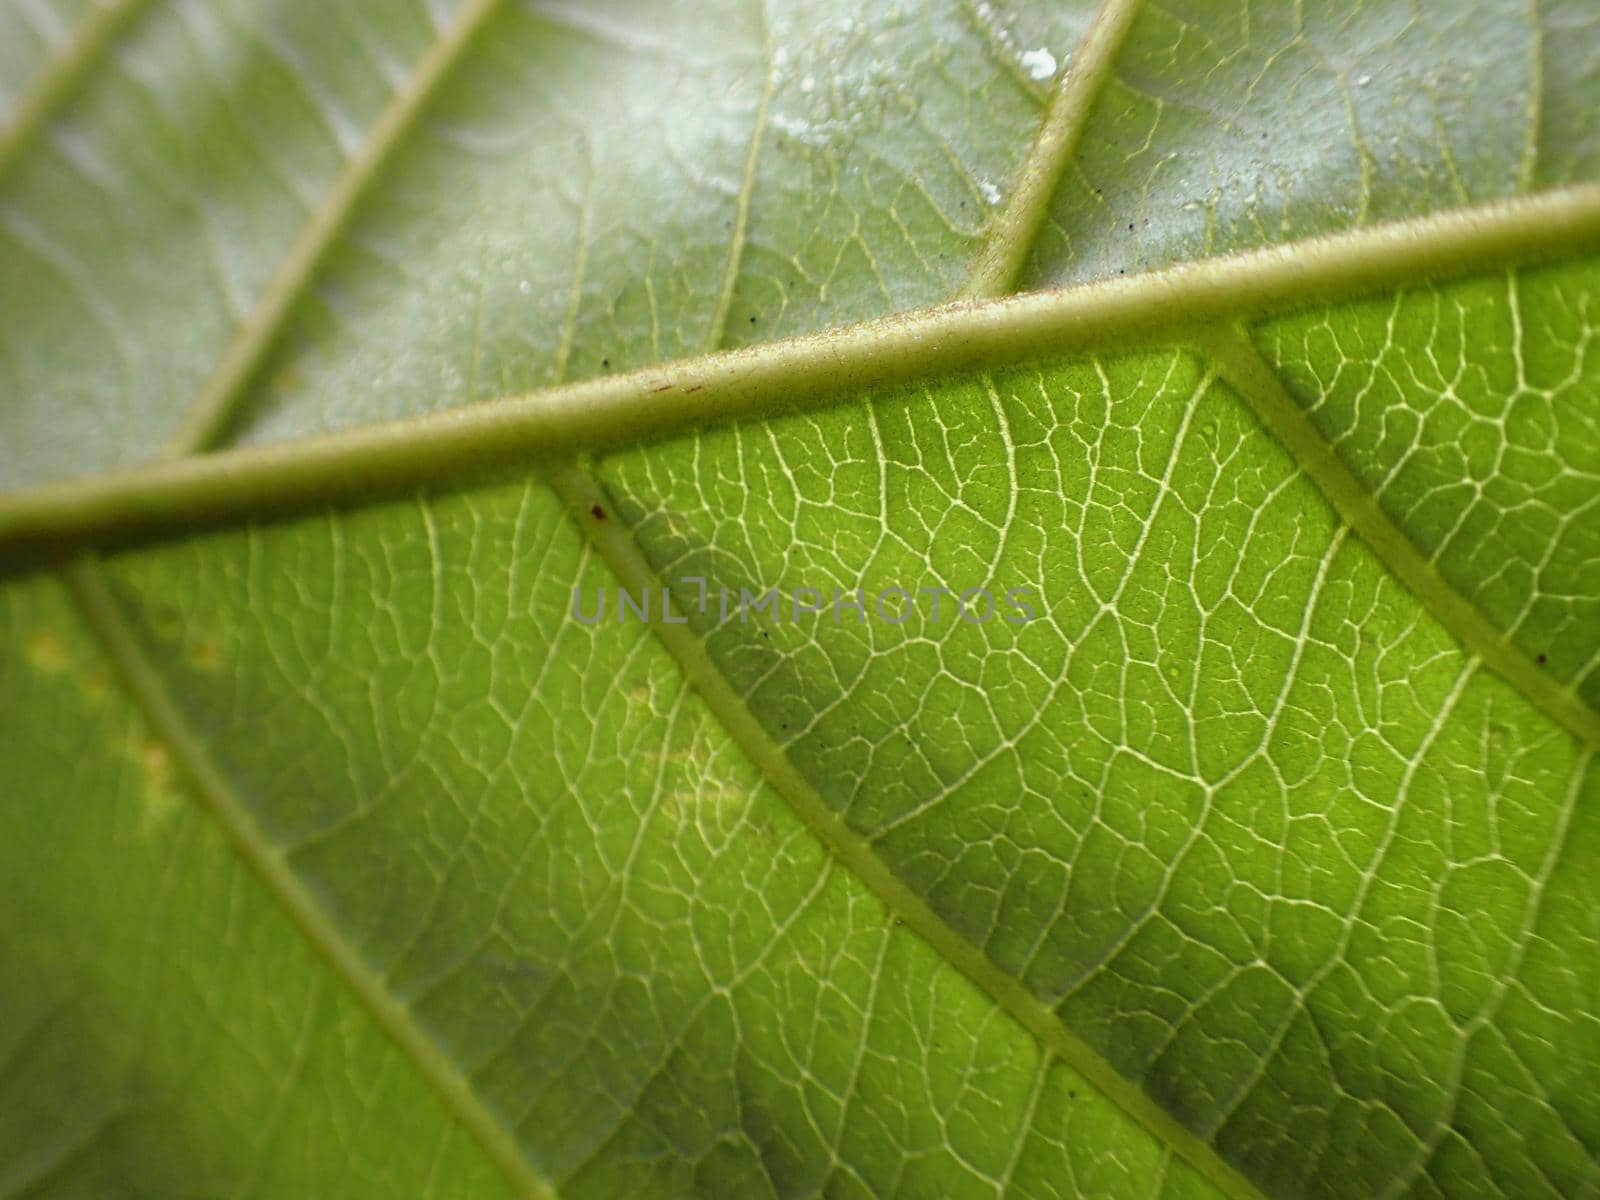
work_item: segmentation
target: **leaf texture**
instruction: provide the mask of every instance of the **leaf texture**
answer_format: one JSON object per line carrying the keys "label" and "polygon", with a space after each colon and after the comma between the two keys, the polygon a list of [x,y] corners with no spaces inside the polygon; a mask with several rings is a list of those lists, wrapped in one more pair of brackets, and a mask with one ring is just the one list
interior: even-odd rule
{"label": "leaf texture", "polygon": [[[301,1],[0,6],[0,705],[0,1195],[1571,1196],[1600,1194],[1600,899],[1593,876],[1600,800],[1600,398],[1594,361],[1598,22],[1587,4],[1184,3],[388,3],[334,9]],[[203,452],[241,484],[227,510],[161,482]],[[72,517],[74,562],[21,549],[46,510]],[[721,620],[718,600],[776,590],[777,612]],[[130,543],[117,520],[154,496],[167,514]],[[618,589],[650,590],[653,620],[617,619]],[[376,467],[379,442],[416,454],[403,480]],[[1054,310],[1079,340],[1021,331]],[[964,294],[972,303],[854,327]],[[984,298],[1036,290],[1032,309]]]}

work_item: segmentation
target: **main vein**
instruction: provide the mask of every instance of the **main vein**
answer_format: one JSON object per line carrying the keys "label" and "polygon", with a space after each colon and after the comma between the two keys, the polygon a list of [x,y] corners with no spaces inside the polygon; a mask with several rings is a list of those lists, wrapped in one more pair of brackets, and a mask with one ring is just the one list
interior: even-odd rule
{"label": "main vein", "polygon": [[93,634],[103,647],[117,675],[155,733],[165,742],[195,795],[317,953],[361,1000],[378,1024],[411,1059],[448,1108],[477,1139],[491,1159],[525,1195],[542,1200],[556,1195],[547,1182],[534,1170],[504,1122],[484,1105],[470,1079],[455,1066],[324,913],[318,900],[291,866],[285,853],[263,832],[251,811],[215,763],[164,686],[157,668],[149,660],[93,561],[82,558],[62,568],[60,576]]}
{"label": "main vein", "polygon": [[584,452],[637,444],[699,426],[837,403],[932,375],[1185,339],[1207,326],[1600,247],[1600,184],[1586,184],[1073,287],[986,300],[964,300],[795,337],[333,433],[170,460],[0,496],[0,559],[21,560],[79,547],[289,513],[311,507],[364,502],[475,480]]}
{"label": "main vein", "polygon": [[[513,399],[276,445],[191,458],[225,431],[242,390],[355,204],[497,0],[474,0],[420,62],[293,245],[169,444],[171,459],[146,467],[0,499],[0,549],[64,540],[85,543],[402,492],[482,470],[553,459],[552,485],[625,587],[660,586],[651,567],[627,532],[588,516],[604,498],[595,481],[564,456],[791,404],[819,404],[937,372],[1178,336],[1242,317],[1600,243],[1600,188],[1588,186],[1078,288],[988,303],[957,303],[731,353],[713,354]],[[81,559],[62,569],[62,578],[152,726],[164,737],[203,802],[319,953],[349,984],[511,1179],[531,1195],[551,1194],[503,1124],[332,924],[210,758],[166,691],[92,563]],[[1205,1143],[1065,1028],[1056,1014],[955,931],[839,818],[782,753],[686,627],[656,624],[657,633],[714,713],[805,823],[895,914],[1059,1056],[1231,1196],[1254,1198],[1256,1191]],[[1243,338],[1211,331],[1201,343],[1347,519],[1449,628],[1565,725],[1600,745],[1600,718],[1568,692],[1538,697],[1556,686],[1442,581],[1382,515]],[[994,296],[1013,289],[1135,12],[1138,0],[1105,0],[1054,98],[1018,181],[957,296]],[[55,65],[22,122],[0,136],[0,171],[140,0],[121,0]],[[739,221],[714,325],[727,317],[771,80],[769,73],[741,190]]]}

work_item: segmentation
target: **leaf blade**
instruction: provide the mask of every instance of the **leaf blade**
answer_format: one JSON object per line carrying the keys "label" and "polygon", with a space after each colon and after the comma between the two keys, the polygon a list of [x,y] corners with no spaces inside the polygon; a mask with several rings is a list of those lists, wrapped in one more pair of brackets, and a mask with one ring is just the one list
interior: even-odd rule
{"label": "leaf blade", "polygon": [[[873,786],[836,821],[867,821],[898,886],[985,948],[977,969],[1049,999],[1139,1094],[1275,1191],[1472,1190],[1486,1174],[1508,1195],[1591,1187],[1594,1132],[1577,1098],[1595,1056],[1585,881],[1587,759],[1460,650],[1344,531],[1203,367],[1181,354],[1101,354],[1071,366],[1046,327],[970,362],[912,347],[899,367],[868,337],[849,380],[825,361],[841,340],[818,336],[815,409],[685,436],[670,424],[706,400],[651,405],[643,376],[531,396],[516,443],[465,440],[384,486],[451,485],[455,494],[121,555],[108,568],[162,680],[315,897],[454,1061],[491,1062],[472,1087],[567,1190],[778,1190],[798,1179],[851,1191],[1047,1190],[1206,1190],[1099,1101],[1084,1135],[1114,1146],[1109,1158],[1057,1152],[1081,1079],[1045,1066],[1004,1017],[877,919],[861,880],[818,870],[820,846],[786,835],[778,862],[810,864],[795,882],[760,873],[774,854],[736,831],[778,807],[692,699],[655,709],[661,653],[560,625],[563,582],[619,582],[555,533],[550,496],[478,480],[484,452],[503,469],[528,462],[545,402],[626,401],[601,462],[611,534],[640,533],[656,567],[707,554],[723,576],[779,554],[844,581],[854,556],[893,552],[906,568],[1026,565],[1110,604],[1062,659],[1057,628],[1011,642],[940,636],[863,661],[857,635],[817,630],[763,686],[748,675],[771,651],[724,629],[710,648],[829,804],[868,778]],[[644,26],[558,5],[514,13],[396,151],[392,195],[371,193],[273,345],[251,437],[473,399],[487,380],[656,361],[732,323],[729,341],[871,314],[943,291],[983,223],[960,212],[1015,160],[1036,90],[1025,77],[1075,13],[942,7],[918,17],[840,4],[809,30],[776,9],[769,39],[734,5],[710,34],[657,5]],[[547,94],[492,128],[582,133],[580,191],[557,184],[503,213],[471,212],[469,180],[505,182],[503,146],[468,144],[529,63],[563,66],[585,111],[552,125]],[[313,442],[159,470],[121,496],[89,486],[63,494],[124,522],[123,503],[155,505],[188,530],[204,514],[138,491],[152,478],[227,480],[240,463],[270,466],[232,516],[256,514],[263,480],[298,503],[365,496]],[[417,302],[373,257],[437,267],[465,230],[524,228],[540,217],[559,316],[515,344],[492,339],[520,310],[493,289],[529,258],[459,255]],[[56,160],[77,155],[107,93],[92,79],[0,208],[35,249]],[[593,137],[669,130],[635,158],[676,170],[688,202],[633,222],[629,188],[595,185],[627,158]],[[855,1050],[793,1054],[797,1011],[783,1001],[806,973],[826,977]],[[1583,142],[1530,87],[1512,173],[1525,187],[1541,156],[1580,163]],[[647,105],[655,75],[608,95],[618,55],[655,61],[703,63],[702,108]],[[520,967],[556,964],[541,986],[460,947],[462,933],[498,937],[502,917],[541,933]],[[1113,734],[1123,747],[1097,782],[1104,819],[1083,829],[1068,770],[1093,763]],[[850,952],[766,987],[768,963],[844,929]],[[1583,566],[1581,543],[1507,525],[1499,544]],[[47,336],[16,376],[31,401],[67,360]],[[1144,69],[1167,9],[1137,27],[1112,95]],[[607,939],[560,886],[617,909],[611,874],[629,899]],[[528,1072],[541,1062],[586,1081],[575,1113]],[[1429,554],[1428,526],[1400,488],[1384,514]],[[859,765],[897,711],[916,745]],[[521,685],[571,704],[535,735]],[[163,371],[221,340],[210,329],[183,345],[162,329]],[[895,660],[925,689],[919,710],[878,682]],[[1437,141],[1447,177],[1470,120],[1447,112]],[[716,386],[766,416],[771,396],[734,373]],[[655,1020],[667,996],[699,1000],[705,1021]],[[674,130],[704,149],[705,174],[672,163]],[[1471,567],[1455,581],[1517,636]],[[1170,310],[1120,328],[1185,339]],[[918,1018],[915,993],[937,990],[958,1020]],[[1259,33],[1215,27],[1254,51],[1278,35],[1264,5]],[[652,368],[688,390],[712,359]],[[971,1066],[998,1044],[1007,1067],[974,1089]],[[1189,520],[1241,552],[1232,567],[1185,528]],[[471,410],[408,434],[495,426]],[[573,1000],[578,974],[557,947],[582,943],[593,970]],[[1030,786],[1040,799],[997,833],[991,821]],[[573,823],[565,840],[527,829],[530,812]],[[1488,123],[1486,180],[1513,140]],[[1059,529],[1038,517],[1048,503],[1089,505]],[[1575,68],[1572,39],[1550,48],[1551,79]],[[693,918],[663,939],[653,924],[687,900]],[[954,60],[918,39],[960,25]],[[1046,920],[1062,862],[1066,931]],[[1148,148],[1193,154],[1163,123]],[[168,612],[204,617],[197,640],[173,628]],[[116,61],[139,63],[152,34],[142,29]],[[1467,231],[1448,213],[1402,227]],[[923,543],[932,529],[961,530],[969,545]],[[964,676],[994,690],[987,700],[950,691]],[[1290,831],[1278,853],[1253,844],[1275,825]],[[615,707],[619,679],[652,701]],[[1220,796],[1194,820],[1189,786]],[[537,588],[518,576],[534,562],[555,572]],[[506,826],[524,859],[482,835]],[[1460,271],[1454,235],[1432,261]],[[1334,394],[1312,369],[1286,380]],[[227,35],[191,58],[249,45]],[[326,405],[340,377],[355,404]],[[1080,471],[1090,429],[1105,443]],[[311,106],[348,131],[322,93]],[[1341,738],[1357,775],[1335,768]],[[1310,304],[1299,277],[1281,295]]]}

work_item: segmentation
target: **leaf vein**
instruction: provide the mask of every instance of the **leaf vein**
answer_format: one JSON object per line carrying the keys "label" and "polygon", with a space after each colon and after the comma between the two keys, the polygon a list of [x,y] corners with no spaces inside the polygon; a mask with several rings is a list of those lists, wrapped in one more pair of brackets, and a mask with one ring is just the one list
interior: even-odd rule
{"label": "leaf vein", "polygon": [[93,6],[90,12],[73,30],[58,52],[51,58],[14,108],[11,121],[0,129],[0,176],[4,175],[34,141],[117,36],[149,0],[110,0]]}
{"label": "leaf vein", "polygon": [[294,872],[283,850],[271,843],[244,802],[215,763],[162,682],[93,559],[80,558],[61,568],[59,575],[85,623],[107,655],[113,669],[153,732],[166,744],[197,799],[329,969],[346,984],[375,1020],[517,1189],[534,1200],[553,1200],[555,1193],[524,1155],[510,1128],[479,1099],[470,1082],[419,1025],[410,1009],[399,1001],[326,914],[312,892]]}
{"label": "leaf vein", "polygon": [[937,373],[998,367],[1024,360],[1185,341],[1207,326],[1525,262],[1570,256],[1600,247],[1600,184],[1586,184],[1099,282],[984,301],[962,300],[711,355],[700,355],[476,404],[278,442],[162,461],[0,495],[0,558],[13,566],[83,547],[342,504],[363,503],[510,473],[579,453],[645,443],[697,427],[853,401],[866,389],[892,387]]}
{"label": "leaf vein", "polygon": [[960,298],[998,295],[1014,291],[1063,175],[1076,150],[1094,106],[1112,72],[1118,52],[1131,29],[1142,0],[1103,0],[1063,73],[1034,142],[1011,189],[1010,195],[955,297]]}
{"label": "leaf vein", "polygon": [[1571,688],[1545,672],[1440,573],[1436,566],[1392,520],[1297,403],[1245,333],[1232,326],[1214,328],[1199,335],[1199,346],[1260,422],[1285,449],[1340,516],[1415,599],[1470,654],[1478,658],[1542,712],[1590,748],[1600,748],[1600,715]]}
{"label": "leaf vein", "polygon": [[[1230,1198],[1258,1200],[1261,1194],[1214,1149],[1065,1027],[1055,1012],[1016,979],[996,966],[983,950],[951,927],[923,897],[898,877],[861,834],[850,828],[792,763],[709,656],[702,639],[686,625],[664,622],[652,611],[648,623],[718,722],[807,828],[839,862],[945,961],[988,995],[1050,1053],[1067,1063],[1122,1111],[1179,1154]],[[570,462],[552,466],[547,477],[571,516],[612,571],[620,586],[633,592],[660,591],[663,584],[629,532],[614,522],[599,523],[588,517],[595,505],[616,507],[601,485],[585,470]]]}
{"label": "leaf vein", "polygon": [[462,57],[467,44],[500,5],[501,0],[469,0],[459,15],[427,49],[344,166],[330,189],[313,209],[253,307],[236,328],[234,336],[160,453],[165,458],[207,450],[227,433],[246,386],[283,327],[296,300],[304,293],[320,264],[368,188],[412,126],[424,106]]}

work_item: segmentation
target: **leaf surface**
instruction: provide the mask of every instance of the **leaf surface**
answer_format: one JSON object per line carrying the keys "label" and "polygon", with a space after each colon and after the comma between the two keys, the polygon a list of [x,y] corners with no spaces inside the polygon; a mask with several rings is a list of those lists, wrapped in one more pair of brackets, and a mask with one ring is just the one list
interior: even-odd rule
{"label": "leaf surface", "polygon": [[[0,1191],[9,1194],[1356,1196],[1575,1196],[1600,1192],[1600,1131],[1588,1096],[1600,1066],[1600,824],[1600,570],[1593,103],[1600,25],[1585,5],[1187,4],[507,4],[326,6],[238,2],[0,8],[0,408],[1,702]],[[46,571],[24,543],[60,516],[88,556]],[[651,590],[654,620],[617,620],[618,589]],[[132,544],[117,521],[147,502],[162,513]],[[779,611],[740,620],[738,601],[777,588]],[[855,326],[964,294],[977,303]],[[1088,281],[1017,305],[983,297]]]}

